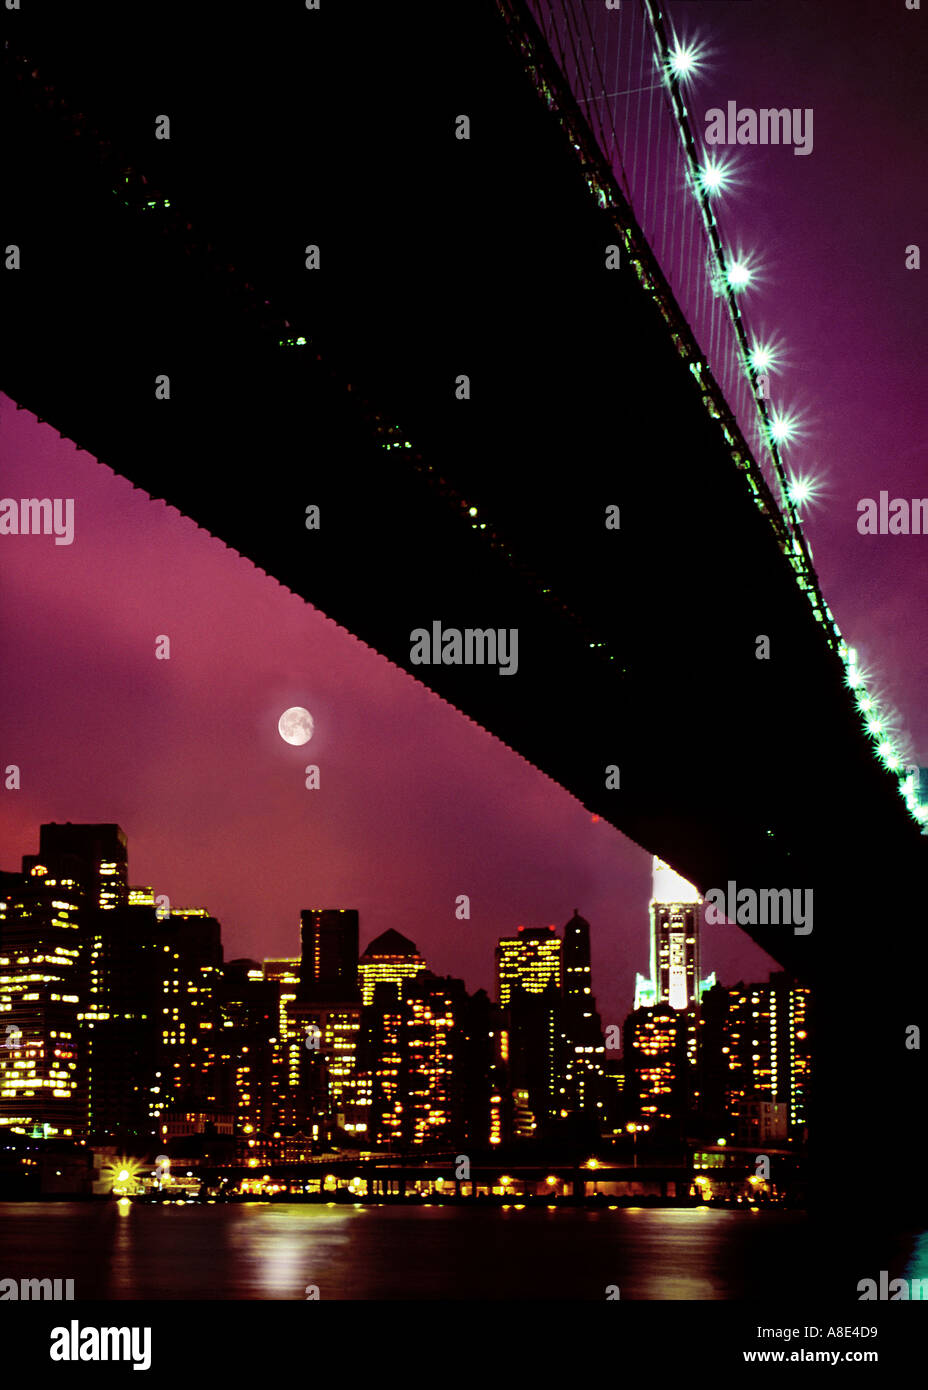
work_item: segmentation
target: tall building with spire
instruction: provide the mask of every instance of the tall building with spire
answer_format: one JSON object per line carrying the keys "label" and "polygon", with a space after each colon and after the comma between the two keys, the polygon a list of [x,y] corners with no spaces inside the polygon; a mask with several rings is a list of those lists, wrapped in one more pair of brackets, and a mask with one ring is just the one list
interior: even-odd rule
{"label": "tall building with spire", "polygon": [[626,1021],[624,1036],[628,1098],[636,1118],[661,1129],[670,1128],[682,1135],[689,1114],[700,1107],[699,1079],[697,1074],[700,1005],[703,996],[715,983],[715,973],[701,981],[699,943],[702,898],[697,889],[656,855],[652,863],[652,891],[649,905],[650,923],[650,976],[636,975],[635,1008]]}
{"label": "tall building with spire", "polygon": [[563,946],[563,1005],[561,1013],[562,1075],[558,1089],[562,1099],[561,1110],[601,1114],[604,1106],[603,1066],[605,1051],[601,1022],[592,990],[590,936],[590,924],[574,909],[574,915],[564,927]]}

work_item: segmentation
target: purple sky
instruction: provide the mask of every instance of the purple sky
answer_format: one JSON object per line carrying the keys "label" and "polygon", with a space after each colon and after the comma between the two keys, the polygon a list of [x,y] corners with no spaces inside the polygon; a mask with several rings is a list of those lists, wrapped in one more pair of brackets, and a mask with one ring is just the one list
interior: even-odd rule
{"label": "purple sky", "polygon": [[[494,940],[518,925],[563,924],[577,906],[592,924],[594,986],[605,1022],[620,1022],[631,1002],[635,970],[646,970],[650,858],[498,742],[164,503],[156,503],[0,397],[1,494],[76,498],[75,543],[57,548],[50,537],[3,537],[0,635],[5,671],[0,728],[1,762],[21,764],[23,790],[0,797],[0,866],[13,869],[35,847],[41,821],[118,821],[129,835],[131,880],[167,894],[175,906],[204,905],[222,921],[226,956],[296,954],[301,907],[346,905],[360,910],[362,943],[391,926],[414,938],[435,970],[492,990]],[[907,12],[902,0],[863,0],[856,4],[708,0],[669,6],[685,35],[706,35],[713,44],[710,67],[688,101],[698,139],[712,105],[814,107],[814,151],[804,158],[783,147],[738,150],[745,182],[719,209],[723,234],[761,253],[767,278],[745,305],[749,325],[782,335],[789,357],[774,396],[809,411],[809,438],[788,457],[796,469],[822,473],[827,491],[806,524],[823,588],[844,634],[882,679],[922,760],[926,757],[926,537],[858,536],[856,503],[864,495],[927,496],[923,273],[903,269],[904,246],[924,236],[928,206],[923,169],[926,11]],[[764,977],[768,959],[734,926],[704,929],[703,965],[728,980]],[[306,750],[286,747],[276,733],[276,718],[290,704],[306,705],[316,718],[316,735]],[[301,770],[310,761],[321,764],[322,790],[305,791]],[[456,921],[454,899],[471,895],[472,921]],[[171,636],[172,660],[155,661],[155,637]],[[802,673],[797,671],[797,722],[801,720]]]}
{"label": "purple sky", "polygon": [[[708,42],[705,72],[686,100],[698,142],[706,132],[706,111],[735,99],[739,108],[813,108],[814,145],[807,157],[777,146],[719,147],[715,153],[735,155],[742,182],[716,206],[724,241],[758,254],[764,278],[742,301],[747,322],[760,337],[781,337],[788,361],[772,382],[773,403],[807,413],[807,437],[785,454],[789,467],[822,480],[821,501],[802,518],[822,587],[842,632],[898,710],[915,758],[928,760],[928,710],[923,693],[928,683],[928,536],[859,536],[857,502],[864,497],[928,497],[928,390],[924,387],[928,203],[924,153],[928,140],[924,79],[928,64],[928,6],[908,12],[903,0],[745,0],[704,0],[667,6],[680,34]],[[919,244],[925,269],[905,270],[905,246]]]}

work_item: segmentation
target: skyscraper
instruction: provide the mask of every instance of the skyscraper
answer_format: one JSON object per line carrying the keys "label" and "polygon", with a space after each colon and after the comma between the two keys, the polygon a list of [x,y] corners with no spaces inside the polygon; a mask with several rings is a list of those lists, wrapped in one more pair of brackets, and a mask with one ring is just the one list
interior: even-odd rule
{"label": "skyscraper", "polygon": [[375,988],[372,1004],[363,1009],[361,1056],[364,1070],[370,1079],[370,1143],[380,1146],[432,1148],[486,1143],[490,1135],[490,1092],[493,1068],[490,1029],[492,1009],[485,993],[469,997],[463,981],[449,977],[439,978],[427,971],[394,982],[382,981]]}
{"label": "skyscraper", "polygon": [[565,1000],[590,1005],[592,1000],[591,973],[590,932],[589,924],[575,908],[573,916],[564,928],[563,947],[563,983]]}
{"label": "skyscraper", "polygon": [[[537,928],[519,927],[514,936],[501,938],[496,949],[498,997],[502,1016],[502,1028],[507,1044],[507,1110],[511,1114],[516,1103],[515,1091],[521,1092],[517,1103],[523,1127],[539,1135],[545,1132],[566,1102],[563,1075],[564,1039],[563,1010],[563,943],[552,926]],[[583,998],[582,932],[577,936],[574,956],[576,984]]]}
{"label": "skyscraper", "polygon": [[162,1078],[161,1086],[166,1108],[185,1109],[206,1113],[218,1109],[217,1080],[211,1064],[216,1032],[220,1024],[219,999],[223,960],[220,923],[203,908],[172,908],[162,931],[167,951],[163,953],[162,980]]}
{"label": "skyscraper", "polygon": [[87,1129],[87,1056],[79,1035],[78,1015],[86,990],[86,896],[74,878],[60,878],[38,862],[16,882],[6,874],[5,897],[0,915],[0,1125],[22,1133],[84,1137]]}
{"label": "skyscraper", "polygon": [[308,909],[301,912],[301,949],[300,998],[317,1002],[328,1000],[342,1002],[354,1001],[358,996],[359,917],[355,909]]}
{"label": "skyscraper", "polygon": [[375,986],[380,983],[398,985],[401,980],[411,978],[427,969],[425,959],[420,955],[414,942],[393,929],[389,929],[370,942],[360,959],[358,966],[363,1005],[368,1006],[373,1003]]}
{"label": "skyscraper", "polygon": [[604,1109],[603,1066],[605,1050],[601,1024],[592,990],[589,923],[576,911],[564,928],[563,955],[562,1064],[562,1080],[558,1091],[563,1097],[561,1109],[593,1115]]}
{"label": "skyscraper", "polygon": [[[529,993],[540,994],[553,985],[559,995],[562,987],[562,958],[563,944],[553,927],[531,928],[520,926],[515,936],[501,938],[496,948],[498,1000],[502,1008],[509,1006],[512,990],[516,987]],[[578,981],[584,969],[578,964]]]}
{"label": "skyscraper", "polygon": [[692,1069],[688,1060],[689,1020],[686,1013],[663,1004],[643,1007],[630,1014],[624,1024],[623,1050],[625,1070],[625,1086],[623,1097],[630,1118],[646,1124],[656,1136],[671,1134],[682,1139],[692,1100]]}
{"label": "skyscraper", "polygon": [[103,910],[109,910],[128,903],[128,862],[127,839],[124,831],[115,823],[89,824],[74,824],[67,822],[41,824],[39,853],[23,857],[23,872],[29,876],[37,865],[53,877],[74,880],[84,891],[90,904],[95,904]]}
{"label": "skyscraper", "polygon": [[300,984],[296,1000],[288,1006],[289,1027],[300,1037],[299,1064],[302,1123],[315,1144],[323,1146],[338,1142],[339,1130],[350,1136],[367,1135],[370,1090],[358,1071],[358,1042],[360,1029],[361,999],[359,980],[359,918],[356,909],[305,909],[301,914],[301,951]]}
{"label": "skyscraper", "polygon": [[263,971],[256,961],[240,959],[226,963],[220,988],[220,1010],[221,1024],[219,1046],[228,1056],[226,1072],[228,1091],[224,1107],[235,1115],[236,1159],[245,1163],[261,1141],[253,1136],[274,1131],[272,1079],[274,1048],[271,1038],[276,1040],[280,989],[277,980],[265,979]]}
{"label": "skyscraper", "polygon": [[129,902],[112,910],[96,911],[90,943],[89,989],[80,1017],[81,1035],[86,1044],[89,1070],[89,1125],[92,1140],[107,1143],[124,1136],[154,1135],[167,1095],[161,1063],[163,1059],[161,1028],[170,955],[153,900],[145,901],[130,893]]}
{"label": "skyscraper", "polygon": [[558,984],[551,978],[543,989],[528,989],[514,981],[509,991],[509,1003],[502,1011],[502,1027],[507,1040],[508,1059],[507,1063],[509,1099],[512,1114],[519,1108],[523,1115],[523,1123],[531,1125],[531,1132],[540,1137],[547,1136],[553,1122],[562,1118],[560,1111],[568,1112],[564,1075],[563,1000]]}
{"label": "skyscraper", "polygon": [[276,982],[279,991],[277,1001],[277,1026],[272,1039],[271,1106],[274,1127],[280,1129],[296,1125],[305,1119],[305,1107],[300,1092],[302,1053],[305,1043],[305,1033],[301,1020],[295,1019],[292,1013],[299,993],[301,961],[296,959],[277,958],[263,960],[264,979]]}
{"label": "skyscraper", "polygon": [[800,1138],[805,1124],[810,1065],[809,989],[791,980],[783,971],[773,973],[768,984],[743,984],[727,989],[717,986],[706,994],[702,1013],[700,1047],[700,1067],[705,1111],[719,1134],[750,1141],[756,1126],[755,1112],[759,1105],[777,1106],[782,1138]]}
{"label": "skyscraper", "polygon": [[655,855],[652,868],[652,894],[650,902],[650,977],[636,975],[635,1009],[663,1003],[676,1010],[698,1005],[703,993],[716,982],[714,974],[704,981],[699,980],[699,936],[701,897],[697,889]]}

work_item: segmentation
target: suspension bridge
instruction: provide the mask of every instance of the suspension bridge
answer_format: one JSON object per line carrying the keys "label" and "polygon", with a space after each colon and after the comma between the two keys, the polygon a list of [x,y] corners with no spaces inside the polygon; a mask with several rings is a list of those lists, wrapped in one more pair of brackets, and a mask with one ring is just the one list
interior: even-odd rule
{"label": "suspension bridge", "polygon": [[[815,891],[815,929],[808,937],[761,924],[744,930],[814,989],[820,1051],[812,1100],[818,1198],[842,1207],[858,1193],[852,1160],[835,1164],[836,1144],[852,1146],[863,1095],[887,1120],[886,1160],[911,1200],[909,1166],[920,1142],[925,1070],[904,1029],[920,1022],[927,947],[913,900],[925,864],[920,808],[899,747],[820,589],[802,524],[803,480],[786,461],[797,422],[776,404],[777,346],[752,335],[745,303],[753,268],[727,246],[717,199],[726,171],[699,152],[685,104],[699,52],[679,45],[656,3],[593,6],[562,0],[472,0],[423,57],[421,11],[410,5],[275,15],[255,26],[183,31],[183,58],[170,17],[140,52],[62,10],[54,25],[20,16],[4,47],[6,119],[22,134],[8,155],[9,241],[21,245],[22,268],[5,276],[8,350],[1,384],[8,395],[150,495],[164,499],[478,723],[604,819],[705,889],[724,883]],[[519,630],[519,672],[512,680],[487,667],[411,664],[410,633],[438,621],[448,626]],[[171,139],[154,138],[156,116],[170,115]],[[320,507],[320,530],[306,529],[306,505]],[[759,637],[769,640],[771,660],[756,659]]]}

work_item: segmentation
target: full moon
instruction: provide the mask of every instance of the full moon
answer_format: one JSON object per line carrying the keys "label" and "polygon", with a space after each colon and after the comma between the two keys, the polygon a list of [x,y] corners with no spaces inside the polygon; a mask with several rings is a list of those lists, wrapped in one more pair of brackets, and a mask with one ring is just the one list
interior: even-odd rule
{"label": "full moon", "polygon": [[312,737],[314,729],[314,721],[309,711],[301,707],[291,707],[282,714],[278,722],[278,730],[282,739],[290,745],[298,746],[306,744]]}

